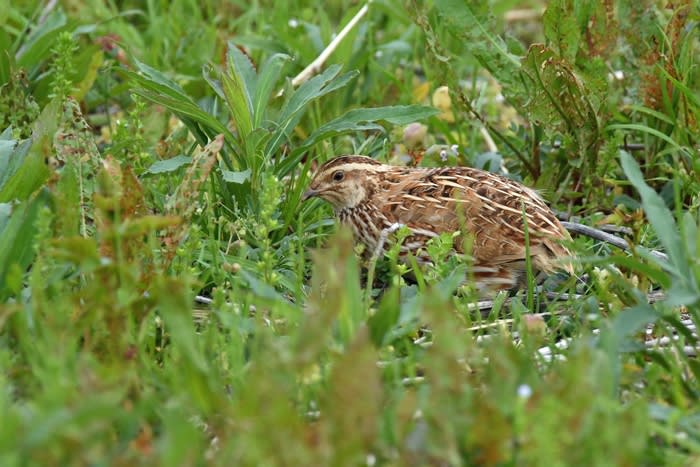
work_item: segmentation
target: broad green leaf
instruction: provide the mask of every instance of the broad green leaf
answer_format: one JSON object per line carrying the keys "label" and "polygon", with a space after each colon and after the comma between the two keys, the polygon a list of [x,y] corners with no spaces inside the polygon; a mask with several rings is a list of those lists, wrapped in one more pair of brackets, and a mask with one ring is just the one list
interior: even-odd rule
{"label": "broad green leaf", "polygon": [[188,117],[213,129],[226,129],[223,125],[212,116],[204,111],[182,91],[172,88],[176,83],[164,84],[150,76],[136,74],[136,73],[125,71],[124,74],[141,86],[139,87],[132,87],[132,91],[141,96],[153,102],[163,105],[181,117]]}
{"label": "broad green leaf", "polygon": [[[680,236],[673,216],[661,197],[651,188],[647,185],[637,163],[629,153],[621,151],[620,156],[621,164],[626,176],[640,194],[643,208],[650,223],[656,232],[662,244],[669,255],[671,262],[678,268],[682,268],[683,272],[687,272],[687,263],[684,259]],[[684,273],[685,278],[689,276]]]}
{"label": "broad green leaf", "polygon": [[278,81],[282,70],[285,64],[291,60],[291,57],[285,54],[274,54],[266,60],[262,67],[258,77],[253,100],[253,116],[254,118],[253,127],[258,128],[262,124],[268,102],[275,85]]}
{"label": "broad green leaf", "polygon": [[220,99],[225,102],[226,98],[224,92],[222,88],[221,81],[213,77],[212,74],[217,75],[219,74],[218,70],[214,68],[211,64],[207,64],[202,66],[202,75],[205,80]]}
{"label": "broad green leaf", "polygon": [[177,170],[182,166],[190,164],[192,160],[190,156],[178,155],[180,156],[173,157],[169,159],[157,161],[152,164],[147,170],[147,173],[156,174],[166,173],[173,172]]}
{"label": "broad green leaf", "polygon": [[44,190],[32,198],[14,206],[8,218],[7,213],[8,204],[1,204],[0,215],[0,256],[0,300],[6,298],[8,291],[6,287],[6,275],[17,269],[23,272],[29,267],[35,252],[34,248],[35,222],[41,207],[47,204],[49,197],[48,193]]}
{"label": "broad green leaf", "polygon": [[33,75],[38,69],[42,62],[50,56],[51,49],[55,44],[59,34],[68,29],[67,20],[65,15],[60,9],[56,9],[51,12],[43,23],[32,30],[16,55],[18,67],[27,69],[30,75]]}
{"label": "broad green leaf", "polygon": [[18,169],[26,156],[31,145],[31,140],[26,140],[18,145],[16,141],[12,140],[0,140],[0,191],[6,182]]}
{"label": "broad green leaf", "polygon": [[250,107],[252,110],[252,101],[256,91],[258,78],[255,68],[250,59],[242,50],[233,43],[229,41],[228,43],[227,64],[229,69],[234,68],[241,78],[243,87]]}
{"label": "broad green leaf", "polygon": [[226,182],[240,184],[245,183],[249,179],[252,171],[248,169],[244,171],[233,172],[235,171],[222,170],[222,177]]}
{"label": "broad green leaf", "polygon": [[0,155],[0,167],[5,169],[0,176],[0,202],[5,202],[17,199],[22,200],[26,199],[43,184],[49,175],[49,171],[45,161],[53,152],[53,140],[60,117],[59,109],[61,104],[58,100],[54,100],[46,106],[35,123],[31,139],[19,145],[9,157],[10,161],[3,161]]}
{"label": "broad green leaf", "polygon": [[393,287],[384,293],[377,311],[369,318],[367,323],[371,339],[377,348],[387,343],[386,339],[391,329],[397,325],[401,308],[400,303],[400,288]]}
{"label": "broad green leaf", "polygon": [[640,194],[643,208],[647,218],[657,234],[669,257],[670,262],[669,269],[675,278],[668,293],[667,302],[672,306],[695,304],[700,298],[700,291],[690,267],[690,257],[686,257],[683,243],[673,216],[661,197],[645,183],[643,176],[635,160],[626,152],[622,151],[620,156],[623,169],[627,177]]}
{"label": "broad green leaf", "polygon": [[178,97],[159,93],[150,89],[140,88],[134,88],[133,92],[153,102],[163,105],[175,113],[181,118],[189,118],[195,122],[200,123],[213,130],[224,134],[229,133],[223,124],[222,124],[212,116],[204,111],[197,105],[186,100],[182,100]]}
{"label": "broad green leaf", "polygon": [[342,75],[338,76],[341,68],[340,65],[332,65],[322,73],[313,77],[301,85],[288,100],[282,109],[278,121],[279,126],[276,130],[267,146],[265,153],[267,158],[281,145],[283,141],[291,131],[297,124],[303,115],[303,111],[310,102],[328,93],[338,89],[346,85],[359,74],[357,71],[349,72]]}
{"label": "broad green leaf", "polygon": [[191,101],[182,88],[174,81],[161,72],[140,61],[134,57],[133,61],[141,75],[136,74],[136,76],[142,76],[146,78],[150,81],[156,83],[169,89],[172,92],[169,92],[170,95],[179,96]]}
{"label": "broad green leaf", "polygon": [[[238,157],[243,152],[230,130],[215,118],[216,117],[206,112],[201,108],[174,82],[170,80],[161,73],[143,64],[139,63],[138,67],[142,74],[122,70],[123,74],[138,86],[132,86],[132,92],[152,102],[162,105],[177,115],[198,140],[201,145],[205,145],[214,137],[219,134],[223,134],[227,145]],[[229,168],[234,167],[228,155],[222,152],[222,158]]]}
{"label": "broad green leaf", "polygon": [[55,221],[57,236],[64,237],[77,236],[79,232],[82,205],[81,200],[81,184],[79,166],[82,163],[76,158],[68,158],[60,172],[60,177],[53,193],[53,197],[55,216]]}
{"label": "broad green leaf", "polygon": [[643,303],[629,308],[616,315],[611,326],[612,335],[615,345],[617,351],[624,351],[627,343],[635,334],[641,332],[646,326],[655,322],[660,318],[660,314],[649,304]]}
{"label": "broad green leaf", "polygon": [[252,66],[247,58],[236,46],[230,46],[229,50],[227,71],[221,77],[221,84],[228,107],[235,124],[240,139],[244,139],[249,135],[253,128],[253,108],[251,92],[255,87],[256,78]]}
{"label": "broad green leaf", "polygon": [[261,156],[272,135],[271,131],[268,128],[260,127],[253,130],[248,136],[243,143],[243,147],[245,148],[245,153],[250,158],[246,162],[246,168],[253,168],[254,173],[258,173],[260,167],[264,162]]}
{"label": "broad green leaf", "polygon": [[373,122],[383,121],[396,125],[405,125],[431,116],[440,112],[435,108],[417,105],[409,105],[407,106],[392,106],[373,108],[354,109],[318,128],[303,144],[301,148],[306,149],[321,140],[347,132],[383,129]]}
{"label": "broad green leaf", "polygon": [[589,264],[613,264],[627,268],[649,278],[658,284],[665,288],[670,286],[671,282],[671,277],[665,271],[671,272],[668,264],[660,261],[653,257],[649,257],[647,260],[653,264],[656,263],[662,270],[656,268],[645,261],[640,260],[631,256],[613,255],[608,257],[598,258],[596,262],[592,262]]}
{"label": "broad green leaf", "polygon": [[0,139],[0,156],[4,156],[9,157],[9,156],[13,151],[13,150],[17,144],[16,141],[8,139]]}
{"label": "broad green leaf", "polygon": [[683,239],[685,240],[687,252],[690,258],[698,258],[698,254],[700,254],[700,217],[696,220],[691,212],[687,211],[683,216],[682,223]]}
{"label": "broad green leaf", "polygon": [[10,78],[14,63],[14,55],[11,51],[11,40],[9,34],[4,29],[0,29],[0,53],[0,86],[8,82]]}
{"label": "broad green leaf", "polygon": [[191,312],[192,298],[187,296],[190,294],[182,291],[187,289],[179,280],[163,276],[157,277],[151,292],[162,306],[161,311],[164,320],[167,324],[169,332],[174,337],[173,342],[174,347],[179,350],[181,357],[181,364],[187,365],[189,371],[196,370],[205,373],[210,365],[201,352],[194,328]]}
{"label": "broad green leaf", "polygon": [[92,48],[83,53],[75,61],[79,75],[75,81],[76,83],[75,90],[71,94],[79,102],[83,100],[93,85],[98,75],[99,70],[104,61],[104,55],[102,51],[98,49]]}
{"label": "broad green leaf", "polygon": [[12,210],[12,203],[0,203],[0,235],[8,224]]}
{"label": "broad green leaf", "polygon": [[[128,71],[121,72],[140,86],[132,87],[133,92],[151,101],[162,105],[175,113],[183,120],[188,118],[212,130],[213,135],[223,133],[230,144],[232,140],[231,132],[213,116],[207,113],[190,98],[179,85],[160,72],[134,59],[141,74]],[[208,141],[200,142],[206,145]],[[189,128],[194,132],[195,128]]]}
{"label": "broad green leaf", "polygon": [[700,298],[700,293],[694,286],[692,281],[678,281],[673,283],[667,293],[666,299],[664,301],[665,304],[671,307],[688,306],[697,303]]}
{"label": "broad green leaf", "polygon": [[276,302],[289,303],[289,301],[273,287],[259,279],[249,272],[241,269],[240,273],[251,289],[253,293],[262,298],[268,299]]}

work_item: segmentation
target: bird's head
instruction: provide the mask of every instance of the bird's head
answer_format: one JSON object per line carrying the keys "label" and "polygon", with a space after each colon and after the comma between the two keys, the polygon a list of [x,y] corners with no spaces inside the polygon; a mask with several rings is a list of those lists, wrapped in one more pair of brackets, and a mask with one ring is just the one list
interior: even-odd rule
{"label": "bird's head", "polygon": [[336,212],[348,208],[353,208],[362,203],[367,197],[372,195],[374,184],[374,179],[377,173],[385,171],[388,167],[369,157],[356,155],[337,157],[326,162],[319,168],[313,177],[308,189],[303,195],[302,201],[316,196],[330,202]]}

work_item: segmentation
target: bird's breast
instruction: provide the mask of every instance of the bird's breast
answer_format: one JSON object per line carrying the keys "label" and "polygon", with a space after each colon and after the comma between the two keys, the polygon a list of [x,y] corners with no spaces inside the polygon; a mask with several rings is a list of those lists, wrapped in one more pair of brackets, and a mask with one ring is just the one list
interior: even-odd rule
{"label": "bird's breast", "polygon": [[355,207],[342,210],[338,213],[338,218],[342,224],[348,225],[352,229],[355,241],[364,245],[367,251],[374,251],[378,245],[382,230],[387,227],[383,225],[388,222],[378,209],[368,204],[361,204]]}

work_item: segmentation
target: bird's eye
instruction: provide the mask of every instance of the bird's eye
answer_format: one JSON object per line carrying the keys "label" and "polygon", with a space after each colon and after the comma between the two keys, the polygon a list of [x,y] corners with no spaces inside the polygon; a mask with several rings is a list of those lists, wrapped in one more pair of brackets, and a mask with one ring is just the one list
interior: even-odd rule
{"label": "bird's eye", "polygon": [[344,177],[344,172],[341,170],[337,170],[339,171],[334,172],[333,177],[332,175],[333,180],[337,182],[342,181]]}

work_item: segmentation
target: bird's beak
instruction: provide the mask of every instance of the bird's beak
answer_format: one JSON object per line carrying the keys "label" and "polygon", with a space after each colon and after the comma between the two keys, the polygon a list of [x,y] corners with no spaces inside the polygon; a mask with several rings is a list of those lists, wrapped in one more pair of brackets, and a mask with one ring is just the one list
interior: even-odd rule
{"label": "bird's beak", "polygon": [[302,196],[301,200],[302,202],[307,200],[310,198],[317,196],[320,193],[316,190],[312,189],[308,189]]}

